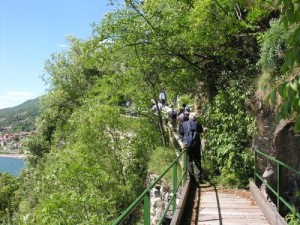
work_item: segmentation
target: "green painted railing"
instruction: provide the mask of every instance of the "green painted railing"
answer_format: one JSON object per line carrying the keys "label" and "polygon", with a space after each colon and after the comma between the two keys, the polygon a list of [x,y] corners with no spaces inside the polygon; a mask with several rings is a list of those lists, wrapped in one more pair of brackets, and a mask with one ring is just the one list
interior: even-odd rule
{"label": "green painted railing", "polygon": [[[166,207],[165,208],[158,224],[158,225],[162,224],[171,205],[172,205],[172,211],[174,215],[176,208],[176,197],[179,187],[185,185],[187,178],[186,153],[186,149],[184,149],[167,169],[145,189],[143,193],[124,211],[113,224],[113,225],[117,225],[122,224],[122,223],[134,210],[143,200],[144,206],[144,225],[150,225],[150,192],[153,187],[160,182],[165,175],[172,169],[173,169],[172,181],[173,185],[173,195],[170,201]],[[181,158],[183,162],[182,175],[178,180],[178,173],[177,175],[178,167],[179,165],[180,167],[180,162]]]}
{"label": "green painted railing", "polygon": [[[255,184],[257,180],[257,178],[264,184],[265,184],[268,189],[276,196],[277,200],[277,210],[279,211],[281,202],[295,215],[300,219],[300,215],[298,211],[281,196],[280,195],[280,171],[281,167],[283,167],[296,174],[296,175],[300,175],[300,171],[293,168],[278,160],[274,157],[268,155],[256,149],[254,153],[255,158],[254,179]],[[261,177],[257,172],[257,159],[258,155],[264,156],[266,158],[276,163],[276,190],[269,185],[266,180]]]}

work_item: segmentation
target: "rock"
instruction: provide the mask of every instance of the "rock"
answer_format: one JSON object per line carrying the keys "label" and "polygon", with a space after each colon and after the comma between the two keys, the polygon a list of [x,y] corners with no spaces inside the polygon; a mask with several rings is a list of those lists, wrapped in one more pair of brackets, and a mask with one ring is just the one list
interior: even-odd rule
{"label": "rock", "polygon": [[[299,171],[300,167],[300,135],[295,134],[293,131],[294,122],[287,120],[281,120],[279,124],[276,123],[275,118],[275,113],[270,108],[265,106],[262,99],[258,97],[254,111],[256,118],[257,136],[254,138],[252,146],[254,149],[256,148],[268,155],[272,156],[293,168]],[[289,201],[294,203],[296,207],[300,207],[300,198],[296,199],[296,190],[300,190],[300,177],[295,175],[296,174],[281,166],[280,167],[280,189],[281,195]],[[276,173],[276,163],[261,156],[258,156],[258,173],[262,175],[273,188],[276,189],[276,184],[278,175]],[[273,202],[276,202],[276,198],[267,190],[268,194],[272,197]]]}

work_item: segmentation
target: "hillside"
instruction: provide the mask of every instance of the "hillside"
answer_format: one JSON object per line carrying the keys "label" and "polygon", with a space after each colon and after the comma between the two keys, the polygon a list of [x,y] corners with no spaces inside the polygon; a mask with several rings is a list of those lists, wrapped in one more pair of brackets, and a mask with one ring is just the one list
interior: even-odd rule
{"label": "hillside", "polygon": [[29,100],[17,106],[3,109],[0,109],[0,130],[4,130],[5,127],[11,127],[8,131],[11,133],[15,132],[24,131],[30,131],[35,129],[35,120],[36,118],[39,114],[39,98]]}

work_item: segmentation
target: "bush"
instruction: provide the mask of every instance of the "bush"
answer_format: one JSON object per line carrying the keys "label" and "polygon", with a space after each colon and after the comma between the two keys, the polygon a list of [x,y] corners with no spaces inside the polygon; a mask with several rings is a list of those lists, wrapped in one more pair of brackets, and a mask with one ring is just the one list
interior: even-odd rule
{"label": "bush", "polygon": [[[176,158],[176,156],[173,149],[161,147],[159,147],[155,149],[151,155],[150,159],[149,166],[150,173],[155,173],[153,174],[161,175],[173,162]],[[166,175],[163,179],[164,182],[171,184],[172,182],[172,168]]]}
{"label": "bush", "polygon": [[247,94],[243,93],[239,88],[238,82],[235,81],[228,87],[220,92],[209,106],[205,114],[205,123],[208,128],[206,136],[207,142],[207,159],[214,167],[215,173],[218,177],[218,181],[220,185],[228,186],[243,187],[247,185],[248,179],[252,174],[253,168],[253,161],[249,151],[250,149],[254,124],[254,120],[247,111],[245,104]]}
{"label": "bush", "polygon": [[15,198],[14,198],[16,190],[18,190],[18,186],[16,180],[16,178],[11,175],[7,173],[3,173],[2,175],[0,172],[0,223],[4,223],[4,221],[9,221],[12,216],[13,212],[16,210],[14,202],[15,202]]}
{"label": "bush", "polygon": [[152,144],[151,130],[143,119],[131,120],[119,115],[118,108],[101,105],[93,102],[75,111],[65,128],[65,143],[51,148],[50,152],[37,165],[32,176],[23,184],[24,194],[20,207],[20,211],[16,218],[20,224],[111,224],[139,195],[143,190],[147,172],[148,157],[153,145]]}

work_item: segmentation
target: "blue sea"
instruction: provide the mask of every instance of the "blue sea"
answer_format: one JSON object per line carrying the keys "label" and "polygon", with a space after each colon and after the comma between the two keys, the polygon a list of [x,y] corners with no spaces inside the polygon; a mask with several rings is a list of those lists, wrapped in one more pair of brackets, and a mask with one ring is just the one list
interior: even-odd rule
{"label": "blue sea", "polygon": [[6,172],[15,176],[18,176],[20,172],[24,166],[24,161],[23,159],[9,158],[4,157],[0,157],[0,173],[2,173]]}

